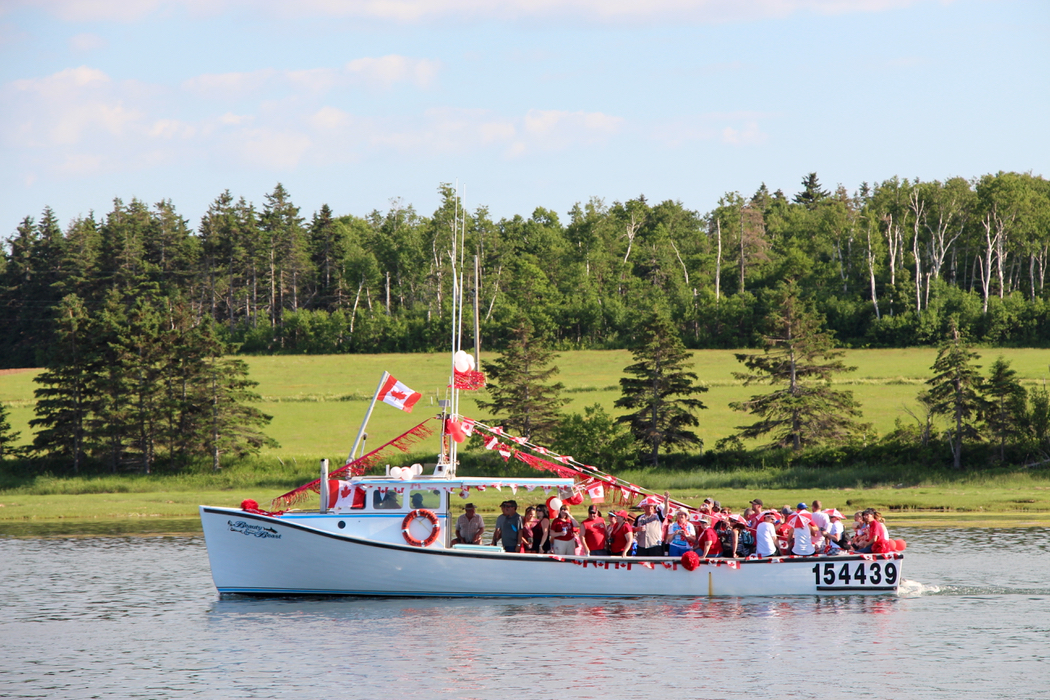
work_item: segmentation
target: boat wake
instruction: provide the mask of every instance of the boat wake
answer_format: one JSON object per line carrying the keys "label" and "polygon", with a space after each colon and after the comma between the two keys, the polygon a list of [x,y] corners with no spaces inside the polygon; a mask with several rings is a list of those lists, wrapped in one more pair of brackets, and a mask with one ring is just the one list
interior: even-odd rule
{"label": "boat wake", "polygon": [[1046,596],[1050,594],[1050,589],[1039,589],[1017,588],[987,586],[927,585],[917,581],[904,579],[900,584],[898,590],[898,597],[911,598],[936,595],[953,596],[1010,595]]}

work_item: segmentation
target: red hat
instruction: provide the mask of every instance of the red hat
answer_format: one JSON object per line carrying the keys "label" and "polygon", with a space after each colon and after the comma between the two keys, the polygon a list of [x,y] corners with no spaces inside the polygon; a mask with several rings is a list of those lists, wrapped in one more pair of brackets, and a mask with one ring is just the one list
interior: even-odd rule
{"label": "red hat", "polygon": [[622,510],[612,513],[613,516],[620,517],[626,519],[628,518],[628,514],[625,510]]}

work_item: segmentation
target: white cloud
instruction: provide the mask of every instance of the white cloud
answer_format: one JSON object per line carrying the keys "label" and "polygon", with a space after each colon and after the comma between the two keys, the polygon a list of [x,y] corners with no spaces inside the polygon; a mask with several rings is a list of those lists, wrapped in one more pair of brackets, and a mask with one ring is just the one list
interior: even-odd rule
{"label": "white cloud", "polygon": [[348,62],[345,68],[347,74],[357,77],[370,84],[385,88],[389,88],[397,82],[410,82],[421,88],[430,87],[439,69],[439,62],[425,59],[413,59],[398,55],[389,55],[378,58],[361,58]]}
{"label": "white cloud", "polygon": [[239,12],[284,17],[339,17],[373,19],[397,23],[417,23],[444,20],[463,22],[500,21],[509,22],[538,22],[566,20],[587,24],[631,24],[639,22],[712,24],[725,22],[762,20],[800,13],[837,14],[886,11],[923,3],[944,4],[953,0],[649,0],[643,3],[636,0],[299,0],[293,3],[282,0],[8,0],[7,7],[40,7],[64,20],[77,22],[106,21],[131,22],[156,13],[185,12],[195,16]]}
{"label": "white cloud", "polygon": [[334,130],[347,127],[350,123],[351,119],[349,114],[344,111],[330,106],[326,106],[314,114],[308,119],[311,126],[318,130]]}
{"label": "white cloud", "polygon": [[722,131],[722,141],[732,145],[759,145],[767,141],[768,135],[761,131],[756,121],[752,120],[746,122],[741,128],[737,128],[730,126],[725,127]]}
{"label": "white cloud", "polygon": [[244,130],[234,135],[230,144],[242,164],[273,170],[284,170],[293,169],[300,164],[312,144],[310,138],[303,133],[266,128]]}

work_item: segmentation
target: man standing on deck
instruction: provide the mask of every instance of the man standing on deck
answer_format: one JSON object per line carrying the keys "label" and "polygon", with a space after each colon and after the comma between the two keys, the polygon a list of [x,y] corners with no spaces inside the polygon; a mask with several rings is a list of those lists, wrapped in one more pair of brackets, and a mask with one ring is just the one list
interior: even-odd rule
{"label": "man standing on deck", "polygon": [[[651,496],[643,500],[641,504],[643,514],[637,517],[633,528],[637,542],[637,549],[636,556],[663,556],[663,519],[657,512],[657,500]],[[669,494],[665,493],[664,502],[664,509],[666,512]]]}
{"label": "man standing on deck", "polygon": [[492,541],[494,547],[498,540],[506,552],[520,552],[521,541],[522,537],[523,519],[521,515],[517,513],[517,503],[513,499],[501,503],[502,514],[497,518]]}

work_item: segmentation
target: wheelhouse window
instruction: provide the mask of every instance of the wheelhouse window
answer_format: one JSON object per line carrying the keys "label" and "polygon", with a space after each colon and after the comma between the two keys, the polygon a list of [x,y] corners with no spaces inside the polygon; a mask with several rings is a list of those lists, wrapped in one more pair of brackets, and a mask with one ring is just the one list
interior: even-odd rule
{"label": "wheelhouse window", "polygon": [[411,489],[409,495],[409,506],[414,509],[422,508],[435,511],[442,510],[442,491],[434,489]]}
{"label": "wheelhouse window", "polygon": [[389,488],[384,491],[378,487],[373,490],[373,508],[377,510],[389,510],[400,509],[402,506],[402,495],[397,493],[394,488]]}

